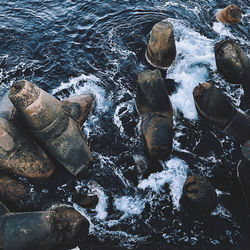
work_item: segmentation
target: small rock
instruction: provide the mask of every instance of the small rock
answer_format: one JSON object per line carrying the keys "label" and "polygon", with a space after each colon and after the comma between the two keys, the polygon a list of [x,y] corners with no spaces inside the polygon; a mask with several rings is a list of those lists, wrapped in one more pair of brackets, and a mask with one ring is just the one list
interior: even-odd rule
{"label": "small rock", "polygon": [[223,9],[219,10],[216,16],[217,20],[227,24],[235,24],[240,22],[241,20],[242,15],[241,11],[239,7],[235,5],[230,5]]}
{"label": "small rock", "polygon": [[188,178],[184,184],[183,189],[183,193],[180,201],[184,209],[194,212],[208,213],[212,211],[217,205],[217,196],[215,190],[211,184],[205,177],[197,176],[192,176]]}
{"label": "small rock", "polygon": [[148,44],[146,55],[146,60],[147,58],[148,63],[154,67],[161,69],[167,69],[171,64],[175,58],[176,54],[176,48],[173,30],[173,27],[171,23],[166,21],[161,21],[153,26],[152,30],[150,34],[150,38]]}

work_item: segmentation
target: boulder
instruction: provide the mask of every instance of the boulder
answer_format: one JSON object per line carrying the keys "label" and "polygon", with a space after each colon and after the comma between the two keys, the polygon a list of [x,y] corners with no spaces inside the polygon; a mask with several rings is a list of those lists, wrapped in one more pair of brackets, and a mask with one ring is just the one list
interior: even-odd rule
{"label": "boulder", "polygon": [[10,208],[17,209],[19,209],[24,201],[25,200],[29,198],[29,190],[28,186],[19,180],[13,178],[6,175],[0,174],[0,200]]}
{"label": "boulder", "polygon": [[171,65],[174,60],[176,56],[176,48],[173,30],[173,26],[170,22],[164,21],[160,21],[162,22],[159,22],[154,25],[150,34],[150,38],[148,44],[146,54],[146,59],[149,64],[159,69],[163,69],[166,70]]}
{"label": "boulder", "polygon": [[72,208],[66,207],[59,207],[61,208],[49,211],[18,213],[12,213],[5,210],[3,214],[0,218],[0,245],[1,249],[9,250],[34,249],[40,250],[45,249],[56,249],[54,248],[61,245],[64,247],[76,247],[80,240],[84,240],[88,232],[89,222],[80,214]]}
{"label": "boulder", "polygon": [[214,209],[216,208],[217,204],[217,196],[215,190],[212,185],[205,177],[199,176],[192,176],[188,178],[184,184],[183,189],[183,193],[180,201],[183,208],[187,210],[192,212],[205,213],[209,213]]}
{"label": "boulder", "polygon": [[138,75],[138,84],[136,96],[136,105],[137,111],[141,117],[142,122],[141,125],[141,130],[146,143],[147,148],[149,153],[151,157],[158,159],[167,159],[172,152],[173,134],[173,114],[172,105],[169,98],[165,84],[162,78],[159,70],[147,70]]}
{"label": "boulder", "polygon": [[24,80],[16,82],[10,89],[9,96],[11,101],[28,127],[30,131],[37,140],[50,154],[55,159],[59,162],[75,176],[81,176],[86,174],[93,160],[92,156],[85,139],[80,126],[78,122],[71,118],[71,108],[66,104],[61,102],[38,87],[30,82]]}
{"label": "boulder", "polygon": [[95,100],[93,95],[88,93],[80,95],[74,95],[62,101],[64,103],[65,103],[70,106],[71,110],[70,114],[71,118],[79,122],[80,126],[82,126],[84,122],[85,122],[94,105]]}
{"label": "boulder", "polygon": [[199,115],[203,120],[207,122],[211,125],[214,125],[221,129],[225,132],[232,136],[237,142],[242,143],[249,139],[250,139],[250,117],[236,110],[229,101],[223,93],[211,83],[204,83],[195,87],[193,91],[193,95],[196,108]]}
{"label": "boulder", "polygon": [[13,117],[14,113],[14,107],[10,101],[8,97],[8,92],[0,99],[0,170],[7,173],[29,178],[36,179],[45,179],[51,176],[54,172],[55,168],[47,156],[42,149],[38,145],[26,132],[23,128],[19,119]]}
{"label": "boulder", "polygon": [[249,91],[250,71],[250,61],[248,57],[244,53],[242,49],[232,40],[223,40],[217,43],[216,42],[214,49],[217,68],[219,73],[230,83],[242,84],[244,89]]}
{"label": "boulder", "polygon": [[230,5],[225,8],[220,10],[219,10],[216,16],[216,19],[221,22],[227,24],[235,24],[240,22],[241,20],[242,15],[241,11],[239,7],[235,5]]}
{"label": "boulder", "polygon": [[237,177],[240,184],[241,191],[243,195],[243,197],[245,201],[246,206],[249,212],[250,212],[250,166],[248,161],[242,160],[242,162],[241,160],[237,166]]}

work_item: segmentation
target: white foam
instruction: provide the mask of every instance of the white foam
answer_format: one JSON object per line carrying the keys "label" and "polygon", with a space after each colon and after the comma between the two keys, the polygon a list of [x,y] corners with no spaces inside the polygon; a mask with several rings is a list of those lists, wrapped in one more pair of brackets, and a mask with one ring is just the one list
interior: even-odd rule
{"label": "white foam", "polygon": [[144,201],[139,199],[138,197],[123,196],[115,199],[114,198],[114,203],[113,203],[115,208],[120,211],[127,215],[132,215],[136,214],[139,215],[143,211],[145,202]]}
{"label": "white foam", "polygon": [[163,190],[164,184],[169,183],[170,193],[172,197],[173,204],[178,210],[179,206],[179,202],[180,198],[181,198],[183,185],[187,177],[187,173],[188,167],[186,163],[182,160],[177,158],[174,158],[170,160],[162,163],[164,170],[160,172],[154,173],[151,174],[148,178],[143,180],[138,184],[138,188],[143,189],[149,188],[153,190],[153,191],[157,193]]}
{"label": "white foam", "polygon": [[213,30],[221,36],[233,37],[232,36],[230,29],[224,24],[220,22],[214,22],[213,25]]}
{"label": "white foam", "polygon": [[177,54],[176,59],[168,71],[167,77],[173,79],[180,84],[180,86],[176,93],[170,97],[172,103],[174,107],[181,111],[186,118],[191,119],[196,119],[198,118],[196,109],[194,103],[192,94],[194,87],[201,83],[205,82],[209,76],[209,69],[215,70],[215,61],[213,49],[213,41],[203,36],[197,32],[187,27],[183,24],[179,22],[173,21],[175,29],[176,45]]}
{"label": "white foam", "polygon": [[88,76],[84,74],[83,74],[78,77],[71,78],[68,82],[64,83],[62,82],[59,87],[56,88],[52,90],[51,94],[54,95],[64,89],[72,89],[74,90],[70,92],[70,95],[73,95],[77,94],[79,95],[87,92],[92,94],[95,96],[96,104],[97,104],[96,108],[98,111],[105,112],[107,111],[110,105],[108,100],[106,98],[105,89],[100,86],[100,79],[93,75]]}
{"label": "white foam", "polygon": [[96,218],[99,220],[105,220],[108,214],[107,211],[107,202],[108,198],[105,194],[104,192],[99,186],[95,185],[94,184],[91,191],[98,195],[98,203],[95,209],[97,214],[96,213]]}

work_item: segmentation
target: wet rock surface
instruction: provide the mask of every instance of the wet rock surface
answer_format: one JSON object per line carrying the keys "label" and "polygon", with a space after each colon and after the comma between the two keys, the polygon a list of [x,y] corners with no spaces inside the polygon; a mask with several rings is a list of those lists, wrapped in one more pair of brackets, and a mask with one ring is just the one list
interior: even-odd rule
{"label": "wet rock surface", "polygon": [[225,8],[219,11],[216,16],[217,20],[218,20],[224,23],[229,24],[235,24],[241,21],[242,15],[240,8],[236,5],[230,5]]}
{"label": "wet rock surface", "polygon": [[157,68],[163,69],[167,69],[171,64],[175,58],[176,54],[176,48],[173,30],[173,27],[171,23],[166,21],[162,21],[154,25],[151,32],[146,54],[146,58],[148,62],[148,63]]}
{"label": "wet rock surface", "polygon": [[242,143],[250,138],[250,117],[240,112],[233,106],[222,92],[214,85],[210,83],[204,83],[194,88],[193,93],[196,108],[198,112],[200,117],[205,121],[209,123],[218,127],[233,137],[237,142]]}
{"label": "wet rock surface", "polygon": [[243,85],[244,89],[248,90],[249,92],[250,66],[250,60],[240,47],[235,41],[231,40],[223,40],[215,44],[214,49],[215,53],[216,65],[219,73],[230,83],[239,83]]}
{"label": "wet rock surface", "polygon": [[217,196],[215,190],[211,184],[205,177],[197,176],[192,176],[188,178],[184,184],[183,188],[183,192],[181,200],[181,203],[183,207],[184,208],[195,213],[196,212],[204,213],[211,212],[216,207],[217,203]]}
{"label": "wet rock surface", "polygon": [[164,159],[168,158],[172,151],[173,131],[173,116],[172,105],[168,96],[167,90],[164,82],[162,78],[159,70],[152,71],[148,70],[138,75],[138,84],[136,98],[136,105],[138,113],[141,115],[142,122],[141,123],[141,130],[145,140],[149,154],[154,158],[159,159]]}
{"label": "wet rock surface", "polygon": [[10,102],[8,98],[8,93],[2,97],[0,104],[1,108],[0,113],[0,168],[2,172],[13,174],[24,177],[35,179],[45,179],[50,177],[53,173],[55,168],[52,163],[42,149],[29,135],[21,125],[20,120],[11,118],[13,111],[13,106]]}
{"label": "wet rock surface", "polygon": [[71,172],[72,174],[77,176],[86,174],[93,160],[92,156],[80,127],[80,125],[69,116],[70,112],[70,107],[63,104],[47,93],[33,84],[27,81],[19,81],[11,87],[9,97],[28,126],[31,132],[34,136],[52,156]]}

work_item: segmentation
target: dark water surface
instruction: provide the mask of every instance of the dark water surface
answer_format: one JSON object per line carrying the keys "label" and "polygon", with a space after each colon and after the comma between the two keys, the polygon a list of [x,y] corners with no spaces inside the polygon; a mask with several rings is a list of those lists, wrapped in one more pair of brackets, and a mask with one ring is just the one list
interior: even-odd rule
{"label": "dark water surface", "polygon": [[[210,246],[231,247],[236,246],[247,247],[250,242],[249,219],[243,202],[236,189],[234,196],[229,193],[233,188],[230,181],[234,175],[236,166],[241,158],[240,146],[223,133],[201,123],[198,119],[192,97],[192,90],[199,83],[212,79],[229,97],[235,105],[239,106],[243,91],[240,85],[230,86],[217,74],[213,49],[214,43],[228,37],[235,39],[247,54],[249,54],[249,28],[250,6],[247,0],[233,1],[243,10],[243,18],[239,25],[229,26],[216,22],[212,18],[218,9],[233,3],[225,0],[166,1],[130,0],[46,0],[42,1],[30,0],[0,0],[0,64],[1,94],[5,93],[14,81],[24,78],[31,81],[58,98],[63,99],[73,94],[89,91],[95,94],[97,102],[95,109],[84,126],[84,130],[95,160],[94,166],[88,178],[76,180],[60,168],[49,183],[39,184],[34,183],[30,184],[34,200],[30,200],[29,208],[33,210],[44,209],[55,203],[71,203],[91,222],[89,246],[98,246],[141,247],[145,245],[155,246]],[[173,79],[179,84],[177,90],[170,96],[175,112],[174,126],[175,130],[174,149],[171,158],[165,162],[154,162],[147,156],[139,129],[139,119],[134,106],[138,73],[148,68],[144,56],[150,31],[156,22],[167,19],[173,23],[176,41],[177,56],[166,77]],[[182,211],[179,204],[183,184],[188,175],[201,175],[209,177],[217,189],[220,203],[210,216],[204,217],[189,216]],[[98,194],[99,202],[95,209],[84,209],[72,201],[72,195],[80,190]],[[143,178],[137,173],[137,165],[157,171]],[[219,180],[218,165],[222,172],[223,178]]]}

